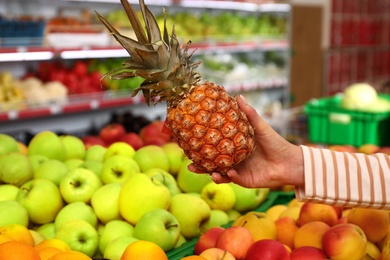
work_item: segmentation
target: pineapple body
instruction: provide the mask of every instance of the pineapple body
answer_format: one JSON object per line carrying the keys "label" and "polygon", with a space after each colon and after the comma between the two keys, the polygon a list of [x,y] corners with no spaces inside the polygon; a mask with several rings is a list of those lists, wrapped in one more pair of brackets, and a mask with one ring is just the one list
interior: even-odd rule
{"label": "pineapple body", "polygon": [[184,151],[187,157],[199,168],[208,173],[217,172],[224,174],[230,169],[243,160],[251,153],[254,147],[254,131],[246,116],[239,108],[236,100],[227,93],[223,87],[211,82],[205,82],[194,87],[191,92],[174,107],[168,107],[167,112],[167,126],[171,131],[175,140]]}

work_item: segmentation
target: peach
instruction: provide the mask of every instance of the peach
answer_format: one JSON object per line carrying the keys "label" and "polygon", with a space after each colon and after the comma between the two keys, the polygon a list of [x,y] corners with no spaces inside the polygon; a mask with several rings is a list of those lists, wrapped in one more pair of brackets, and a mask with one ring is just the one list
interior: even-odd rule
{"label": "peach", "polygon": [[294,249],[290,254],[290,260],[320,260],[327,259],[327,257],[323,250],[315,247],[309,246],[304,246]]}
{"label": "peach", "polygon": [[374,243],[378,242],[384,238],[388,232],[389,227],[390,223],[389,211],[387,210],[376,209],[360,208],[353,208],[348,215],[347,222],[354,224],[360,227],[364,232],[368,240]]}
{"label": "peach", "polygon": [[232,226],[240,226],[244,227],[249,230],[252,235],[254,241],[257,241],[261,239],[272,239],[276,240],[277,236],[277,231],[276,224],[263,212],[258,212],[250,211],[235,221],[233,222]]}
{"label": "peach", "polygon": [[329,205],[316,203],[306,202],[301,208],[298,221],[298,224],[302,226],[303,225],[312,221],[321,221],[329,225],[329,226],[333,226],[337,224],[338,222],[338,213],[335,208],[335,207]]}
{"label": "peach", "polygon": [[361,153],[368,154],[372,154],[378,152],[378,150],[381,148],[375,144],[366,143],[368,144],[363,144],[358,147],[358,152]]}
{"label": "peach", "polygon": [[331,145],[327,148],[330,150],[342,152],[357,152],[358,150],[357,148],[351,145]]}
{"label": "peach", "polygon": [[288,208],[286,205],[281,204],[277,204],[272,206],[265,211],[266,215],[273,221],[276,221],[279,217],[280,214]]}
{"label": "peach", "polygon": [[279,215],[279,218],[284,217],[290,217],[297,221],[299,218],[301,207],[289,207]]}
{"label": "peach", "polygon": [[289,203],[288,201],[287,207],[299,207],[299,208],[306,202],[300,201],[296,198],[293,198]]}
{"label": "peach", "polygon": [[322,243],[322,239],[324,234],[330,229],[329,225],[323,222],[319,221],[313,221],[305,224],[298,229],[295,234],[294,241],[294,248],[297,248],[305,246],[310,246],[315,247],[321,249],[323,248]]}
{"label": "peach", "polygon": [[277,240],[291,249],[294,247],[294,238],[296,233],[299,228],[296,224],[295,220],[289,217],[284,217],[277,219],[275,222],[277,229]]}
{"label": "peach", "polygon": [[360,260],[366,260],[379,259],[379,257],[381,253],[379,249],[376,244],[373,243],[369,241],[367,241],[367,247],[365,256]]}
{"label": "peach", "polygon": [[338,224],[330,228],[323,236],[322,241],[323,249],[327,256],[331,259],[360,259],[366,254],[367,246],[367,239],[363,230],[359,226],[349,223],[343,224]]}
{"label": "peach", "polygon": [[231,253],[226,250],[225,250],[218,248],[208,248],[199,255],[207,260],[221,260],[219,259],[228,260],[236,260],[236,259]]}

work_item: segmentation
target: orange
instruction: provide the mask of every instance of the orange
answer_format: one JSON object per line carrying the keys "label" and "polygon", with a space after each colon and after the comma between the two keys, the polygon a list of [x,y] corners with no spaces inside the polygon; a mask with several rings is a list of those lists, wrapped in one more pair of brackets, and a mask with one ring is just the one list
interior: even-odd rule
{"label": "orange", "polygon": [[0,234],[7,236],[16,241],[24,242],[25,243],[31,246],[34,246],[34,240],[32,235],[30,231],[25,226],[18,224],[10,224],[0,227]]}
{"label": "orange", "polygon": [[0,245],[0,259],[13,260],[27,259],[30,260],[40,260],[40,257],[37,251],[34,250],[34,247],[23,242],[17,241],[8,241],[1,244]]}
{"label": "orange", "polygon": [[131,260],[135,259],[150,260],[168,260],[168,258],[166,254],[163,249],[156,244],[152,242],[143,240],[139,240],[134,242],[127,246],[122,255],[120,259],[123,260]]}
{"label": "orange", "polygon": [[49,238],[51,239],[47,239],[41,242],[37,245],[35,247],[36,250],[38,250],[49,247],[53,247],[58,249],[62,251],[67,251],[71,250],[70,246],[64,241],[59,239],[53,238]]}
{"label": "orange", "polygon": [[60,250],[60,249],[52,247],[43,247],[45,248],[35,249],[38,253],[41,259],[42,260],[47,260],[51,257],[59,253],[64,252]]}
{"label": "orange", "polygon": [[186,256],[186,257],[179,259],[182,260],[207,260],[207,259],[201,256],[195,255],[189,255],[191,256]]}
{"label": "orange", "polygon": [[88,256],[80,252],[72,250],[68,250],[70,251],[59,252],[61,253],[56,254],[49,258],[47,259],[50,260],[90,260],[92,259]]}

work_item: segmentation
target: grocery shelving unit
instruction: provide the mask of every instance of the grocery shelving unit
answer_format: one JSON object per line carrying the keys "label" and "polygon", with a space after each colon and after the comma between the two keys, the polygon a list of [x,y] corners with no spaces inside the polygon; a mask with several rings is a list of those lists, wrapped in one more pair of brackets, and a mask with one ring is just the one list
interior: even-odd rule
{"label": "grocery shelving unit", "polygon": [[[148,110],[140,97],[131,97],[130,91],[104,91],[98,93],[69,96],[65,102],[52,102],[38,106],[31,106],[27,104],[21,104],[17,109],[4,111],[0,111],[0,132],[10,132],[28,129],[34,133],[44,129],[78,131],[92,124],[98,126],[108,119],[110,112],[129,109],[152,116],[164,116],[165,108],[159,105]],[[0,46],[0,72],[9,69],[14,70],[16,75],[23,74],[25,69],[29,64],[47,60],[64,60],[116,58],[127,57],[127,52],[120,46],[111,42],[107,45],[97,46],[90,44],[69,47],[57,46],[48,46],[44,44],[37,46]],[[225,53],[231,53],[277,51],[288,52],[289,48],[288,34],[284,37],[279,39],[262,39],[258,37],[244,37],[240,40],[227,38],[222,40],[214,41],[210,39],[196,40],[190,47],[196,49],[196,55],[209,55]],[[290,4],[261,4],[232,1],[200,1],[188,0],[154,1],[145,1],[151,8],[164,6],[175,9],[200,9],[237,10],[241,12],[266,13],[282,14],[288,17],[290,9]],[[55,9],[62,6],[70,7],[77,10],[88,7],[92,9],[105,10],[119,7],[119,0],[91,0],[87,1],[69,0],[59,0],[53,1],[35,0],[28,3],[18,0],[11,3],[0,2],[0,9],[13,11],[17,9],[16,5],[21,3],[25,4],[21,12],[34,12],[30,5],[37,5],[34,10],[41,9],[41,15],[53,15]],[[254,78],[231,82],[223,84],[229,93],[245,92],[250,93],[261,91],[278,92],[273,94],[278,99],[288,100],[288,66],[284,77],[265,79],[258,79]],[[129,2],[136,4],[137,1],[133,0]]]}

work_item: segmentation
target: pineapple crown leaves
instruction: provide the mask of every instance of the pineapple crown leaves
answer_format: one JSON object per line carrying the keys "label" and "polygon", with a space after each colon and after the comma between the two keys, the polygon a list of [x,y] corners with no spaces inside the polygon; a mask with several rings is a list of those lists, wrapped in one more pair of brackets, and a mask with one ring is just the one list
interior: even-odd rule
{"label": "pineapple crown leaves", "polygon": [[169,36],[166,24],[166,10],[163,8],[164,18],[164,26],[162,34],[155,18],[146,5],[143,0],[139,1],[145,29],[144,29],[140,20],[136,12],[127,0],[120,0],[136,36],[136,40],[130,38],[123,35],[117,30],[102,16],[96,11],[97,16],[114,37],[123,47],[129,53],[130,57],[122,63],[122,67],[114,69],[105,74],[102,78],[109,76],[112,79],[124,79],[139,76],[145,79],[141,86],[133,91],[132,96],[137,95],[141,90],[148,107],[152,101],[155,104],[164,100],[169,104],[173,104],[177,100],[181,100],[192,88],[188,86],[196,85],[200,80],[200,75],[194,70],[199,66],[200,62],[190,63],[190,59],[195,51],[188,53],[191,40],[187,44],[183,51],[175,33],[175,28],[173,25],[171,36]]}

